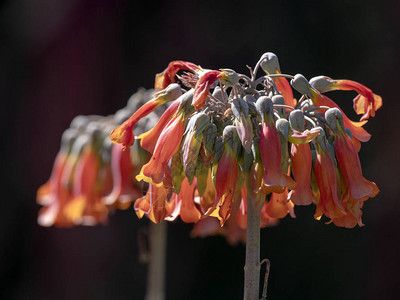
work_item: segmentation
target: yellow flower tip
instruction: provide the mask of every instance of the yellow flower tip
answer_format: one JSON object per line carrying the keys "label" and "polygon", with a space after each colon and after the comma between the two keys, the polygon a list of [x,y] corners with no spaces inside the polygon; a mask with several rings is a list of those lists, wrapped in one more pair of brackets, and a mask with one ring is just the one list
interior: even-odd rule
{"label": "yellow flower tip", "polygon": [[123,146],[124,150],[128,147],[132,146],[134,143],[135,138],[133,134],[133,129],[131,125],[124,123],[119,126],[115,128],[114,129],[111,133],[110,136],[111,141],[116,144],[120,144]]}
{"label": "yellow flower tip", "polygon": [[85,197],[81,196],[80,196],[73,199],[67,204],[65,206],[64,211],[63,211],[66,218],[72,221],[76,221],[80,218],[81,218],[85,207],[86,201]]}

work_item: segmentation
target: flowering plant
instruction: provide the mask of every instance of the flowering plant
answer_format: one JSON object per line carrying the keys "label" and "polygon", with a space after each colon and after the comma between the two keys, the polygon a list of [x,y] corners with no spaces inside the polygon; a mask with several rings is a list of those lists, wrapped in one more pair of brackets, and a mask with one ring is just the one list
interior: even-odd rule
{"label": "flowering plant", "polygon": [[[132,200],[137,217],[147,216],[152,222],[173,221],[179,216],[183,222],[196,223],[194,233],[200,235],[210,234],[216,228],[203,225],[216,218],[230,239],[246,239],[245,299],[259,299],[259,228],[273,224],[288,214],[295,217],[294,206],[299,205],[316,205],[314,217],[319,220],[323,217],[337,226],[350,228],[362,225],[362,209],[364,202],[379,192],[377,185],[363,177],[358,153],[362,142],[367,142],[372,136],[362,127],[382,105],[382,99],[362,84],[348,80],[334,80],[325,76],[314,77],[309,81],[303,76],[282,74],[277,56],[269,52],[263,54],[248,76],[229,69],[209,70],[189,62],[175,61],[155,77],[155,92],[148,96],[149,100],[137,109],[131,105],[114,116],[85,124],[85,135],[79,135],[79,126],[72,124],[71,129],[65,136],[50,179],[38,192],[38,202],[45,206],[40,213],[39,222],[43,225],[91,224],[104,221],[110,208],[127,208]],[[359,122],[351,121],[335,102],[324,94],[333,90],[354,90],[358,94],[354,100],[354,111],[362,116]],[[137,135],[133,130],[144,120],[151,120],[151,126]],[[157,121],[150,117],[162,104],[167,106]],[[112,126],[111,143],[106,138]],[[293,90],[300,94],[299,100],[294,98]],[[260,67],[265,74],[257,78]],[[134,174],[136,179],[134,185],[130,179]]]}

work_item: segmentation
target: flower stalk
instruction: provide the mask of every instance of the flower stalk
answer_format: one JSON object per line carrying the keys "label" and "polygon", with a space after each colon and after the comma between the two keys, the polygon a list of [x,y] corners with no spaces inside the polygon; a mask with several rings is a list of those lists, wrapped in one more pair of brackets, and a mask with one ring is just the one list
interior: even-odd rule
{"label": "flower stalk", "polygon": [[259,209],[255,198],[253,193],[248,192],[247,205],[247,225],[246,248],[245,265],[244,270],[245,274],[244,287],[244,300],[258,300],[259,298],[260,267],[260,221],[261,209]]}
{"label": "flower stalk", "polygon": [[156,224],[150,221],[149,243],[150,248],[150,252],[148,264],[147,285],[147,289],[145,299],[148,300],[164,300],[166,295],[165,290],[166,257],[167,233],[167,223],[163,222]]}

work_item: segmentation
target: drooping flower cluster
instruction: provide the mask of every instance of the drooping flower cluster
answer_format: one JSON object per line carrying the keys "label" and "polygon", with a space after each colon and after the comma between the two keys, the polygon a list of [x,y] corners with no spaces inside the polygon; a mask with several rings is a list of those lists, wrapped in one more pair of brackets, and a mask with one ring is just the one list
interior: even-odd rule
{"label": "drooping flower cluster", "polygon": [[[155,88],[160,90],[159,97],[151,100],[134,113],[127,121],[113,130],[111,137],[113,142],[127,148],[134,145],[135,139],[140,140],[140,146],[151,154],[150,160],[142,167],[136,179],[150,184],[145,196],[135,201],[134,209],[139,217],[146,215],[155,223],[179,217],[185,222],[201,223],[209,217],[217,217],[222,227],[233,213],[239,227],[245,228],[247,198],[257,199],[261,212],[262,226],[284,217],[289,213],[294,217],[294,206],[315,204],[316,208],[315,218],[319,219],[324,215],[338,226],[348,227],[361,226],[361,209],[365,200],[376,195],[379,191],[376,184],[363,178],[358,153],[361,143],[370,140],[370,134],[362,127],[382,104],[382,99],[360,83],[347,80],[336,80],[323,76],[316,77],[308,81],[300,74],[293,76],[282,74],[277,57],[272,53],[265,53],[251,72],[250,77],[229,69],[209,70],[188,62],[174,61],[161,73],[156,75]],[[351,121],[333,100],[322,94],[331,90],[355,90],[358,94],[354,101],[354,108],[357,114],[362,114],[360,122]],[[133,126],[156,107],[167,102],[172,102],[159,121],[150,131],[136,137],[132,133]],[[298,101],[294,98],[292,88],[301,94]],[[257,78],[256,74],[260,67],[266,74]],[[176,82],[181,82],[181,89],[177,93]]]}
{"label": "drooping flower cluster", "polygon": [[[361,213],[363,202],[379,193],[377,186],[363,177],[358,154],[362,142],[367,142],[371,135],[362,127],[382,105],[382,99],[360,83],[348,80],[334,80],[325,76],[319,76],[307,81],[300,73],[294,76],[282,74],[277,57],[272,53],[264,53],[248,77],[230,69],[208,70],[189,62],[172,61],[163,72],[156,75],[155,92],[141,93],[141,99],[145,98],[147,102],[135,100],[129,101],[127,107],[114,115],[106,117],[80,117],[74,120],[62,138],[62,145],[49,180],[38,192],[38,202],[45,206],[40,212],[39,224],[65,226],[77,224],[92,224],[105,221],[111,208],[127,208],[134,199],[135,212],[139,218],[146,216],[153,222],[172,221],[179,217],[186,223],[196,223],[193,234],[201,236],[217,233],[226,234],[233,242],[244,238],[248,200],[255,200],[261,215],[261,227],[272,225],[289,214],[293,217],[295,205],[316,205],[315,218],[320,219],[323,215],[340,227],[362,226]],[[333,100],[323,94],[332,90],[353,90],[358,94],[354,100],[354,111],[362,116],[360,122],[351,121]],[[259,77],[255,76],[261,67],[265,74]],[[301,95],[295,100],[293,89]],[[142,124],[147,121],[147,130]]]}
{"label": "drooping flower cluster", "polygon": [[[107,222],[109,213],[117,209],[128,209],[133,201],[143,195],[143,185],[134,180],[144,162],[148,159],[149,155],[137,145],[126,151],[120,145],[114,144],[109,140],[109,135],[113,128],[127,119],[131,114],[154,94],[153,90],[141,89],[130,98],[126,107],[116,112],[116,114],[103,117],[95,115],[87,116],[78,116],[74,118],[69,127],[62,136],[60,149],[56,157],[50,179],[37,191],[37,202],[44,206],[39,212],[38,223],[43,226],[49,226],[68,227],[78,225],[92,225]],[[143,131],[152,127],[159,118],[159,112],[153,112],[145,121],[137,125],[138,129]]]}

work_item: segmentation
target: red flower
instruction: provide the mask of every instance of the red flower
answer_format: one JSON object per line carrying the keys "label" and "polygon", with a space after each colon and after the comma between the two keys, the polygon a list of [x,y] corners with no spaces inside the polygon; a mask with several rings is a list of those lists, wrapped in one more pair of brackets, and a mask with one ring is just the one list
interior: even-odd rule
{"label": "red flower", "polygon": [[72,224],[64,218],[62,213],[64,206],[70,199],[70,192],[62,182],[62,177],[68,157],[66,153],[60,150],[56,157],[50,179],[37,190],[37,200],[38,204],[46,206],[39,210],[38,223],[42,226],[50,226],[54,225],[59,226],[71,226]]}
{"label": "red flower", "polygon": [[341,171],[345,180],[347,189],[346,193],[348,197],[357,201],[364,201],[371,197],[374,197],[378,194],[379,190],[375,183],[367,180],[363,176],[360,162],[357,151],[351,141],[350,137],[346,134],[342,128],[338,128],[334,133],[335,137],[335,151],[337,160]]}
{"label": "red flower", "polygon": [[273,192],[280,193],[284,192],[284,188],[287,187],[291,189],[295,188],[296,184],[292,178],[282,173],[281,168],[281,146],[278,132],[272,121],[262,122],[262,126],[260,134],[259,145],[260,154],[265,173],[264,174],[262,186],[262,191],[266,194]]}
{"label": "red flower", "polygon": [[82,153],[75,168],[73,177],[74,179],[73,185],[72,198],[65,206],[63,212],[66,218],[75,224],[92,225],[106,221],[108,217],[108,210],[104,203],[102,202],[98,187],[99,169],[99,160],[91,145],[84,148]]}
{"label": "red flower", "polygon": [[225,144],[225,148],[221,158],[220,158],[215,176],[216,180],[216,200],[219,206],[219,210],[218,212],[220,219],[221,227],[230,216],[233,197],[235,192],[238,175],[238,164],[233,150],[229,145]]}
{"label": "red flower", "polygon": [[206,102],[208,93],[209,93],[210,87],[214,82],[223,76],[223,73],[219,71],[208,71],[203,74],[200,77],[197,83],[196,84],[193,99],[192,105],[197,109],[201,109],[202,107],[205,103]]}
{"label": "red flower", "polygon": [[104,204],[111,205],[118,201],[121,202],[130,202],[135,199],[143,196],[141,189],[133,184],[134,167],[132,164],[130,151],[124,151],[121,145],[114,144],[112,147],[111,162],[111,167],[113,186],[112,192],[103,198]]}
{"label": "red flower", "polygon": [[159,120],[154,127],[150,130],[138,136],[137,139],[141,139],[140,144],[142,148],[150,153],[153,153],[157,141],[162,131],[171,119],[172,117],[176,112],[180,104],[180,101],[176,100],[167,108],[167,109],[160,118]]}
{"label": "red flower", "polygon": [[155,83],[155,89],[158,90],[166,88],[171,83],[175,82],[175,76],[179,70],[187,70],[196,73],[200,72],[202,70],[201,67],[194,64],[190,62],[180,61],[172,61],[164,71],[160,73],[156,74]]}
{"label": "red flower", "polygon": [[182,139],[185,127],[185,120],[182,113],[173,118],[163,130],[160,135],[158,139],[155,147],[154,152],[148,163],[142,167],[140,174],[136,176],[137,181],[143,180],[147,182],[152,183],[157,185],[161,185],[165,175],[165,169],[169,160],[178,148]]}
{"label": "red flower", "polygon": [[293,175],[296,182],[297,183],[296,188],[289,193],[289,199],[296,205],[308,205],[316,201],[310,187],[310,181],[312,166],[312,158],[310,146],[309,144],[292,144],[291,149],[291,163]]}
{"label": "red flower", "polygon": [[167,215],[166,205],[169,189],[164,188],[164,186],[158,186],[153,184],[149,184],[149,187],[146,195],[136,200],[134,206],[135,211],[138,217],[141,218],[145,215],[154,223],[159,223],[164,220]]}
{"label": "red flower", "polygon": [[315,177],[318,185],[320,195],[319,200],[317,207],[317,211],[319,210],[331,219],[341,217],[345,214],[345,210],[339,201],[338,194],[338,189],[336,173],[334,163],[327,150],[323,148],[326,146],[316,143],[317,147],[315,163],[314,169],[315,173]]}

